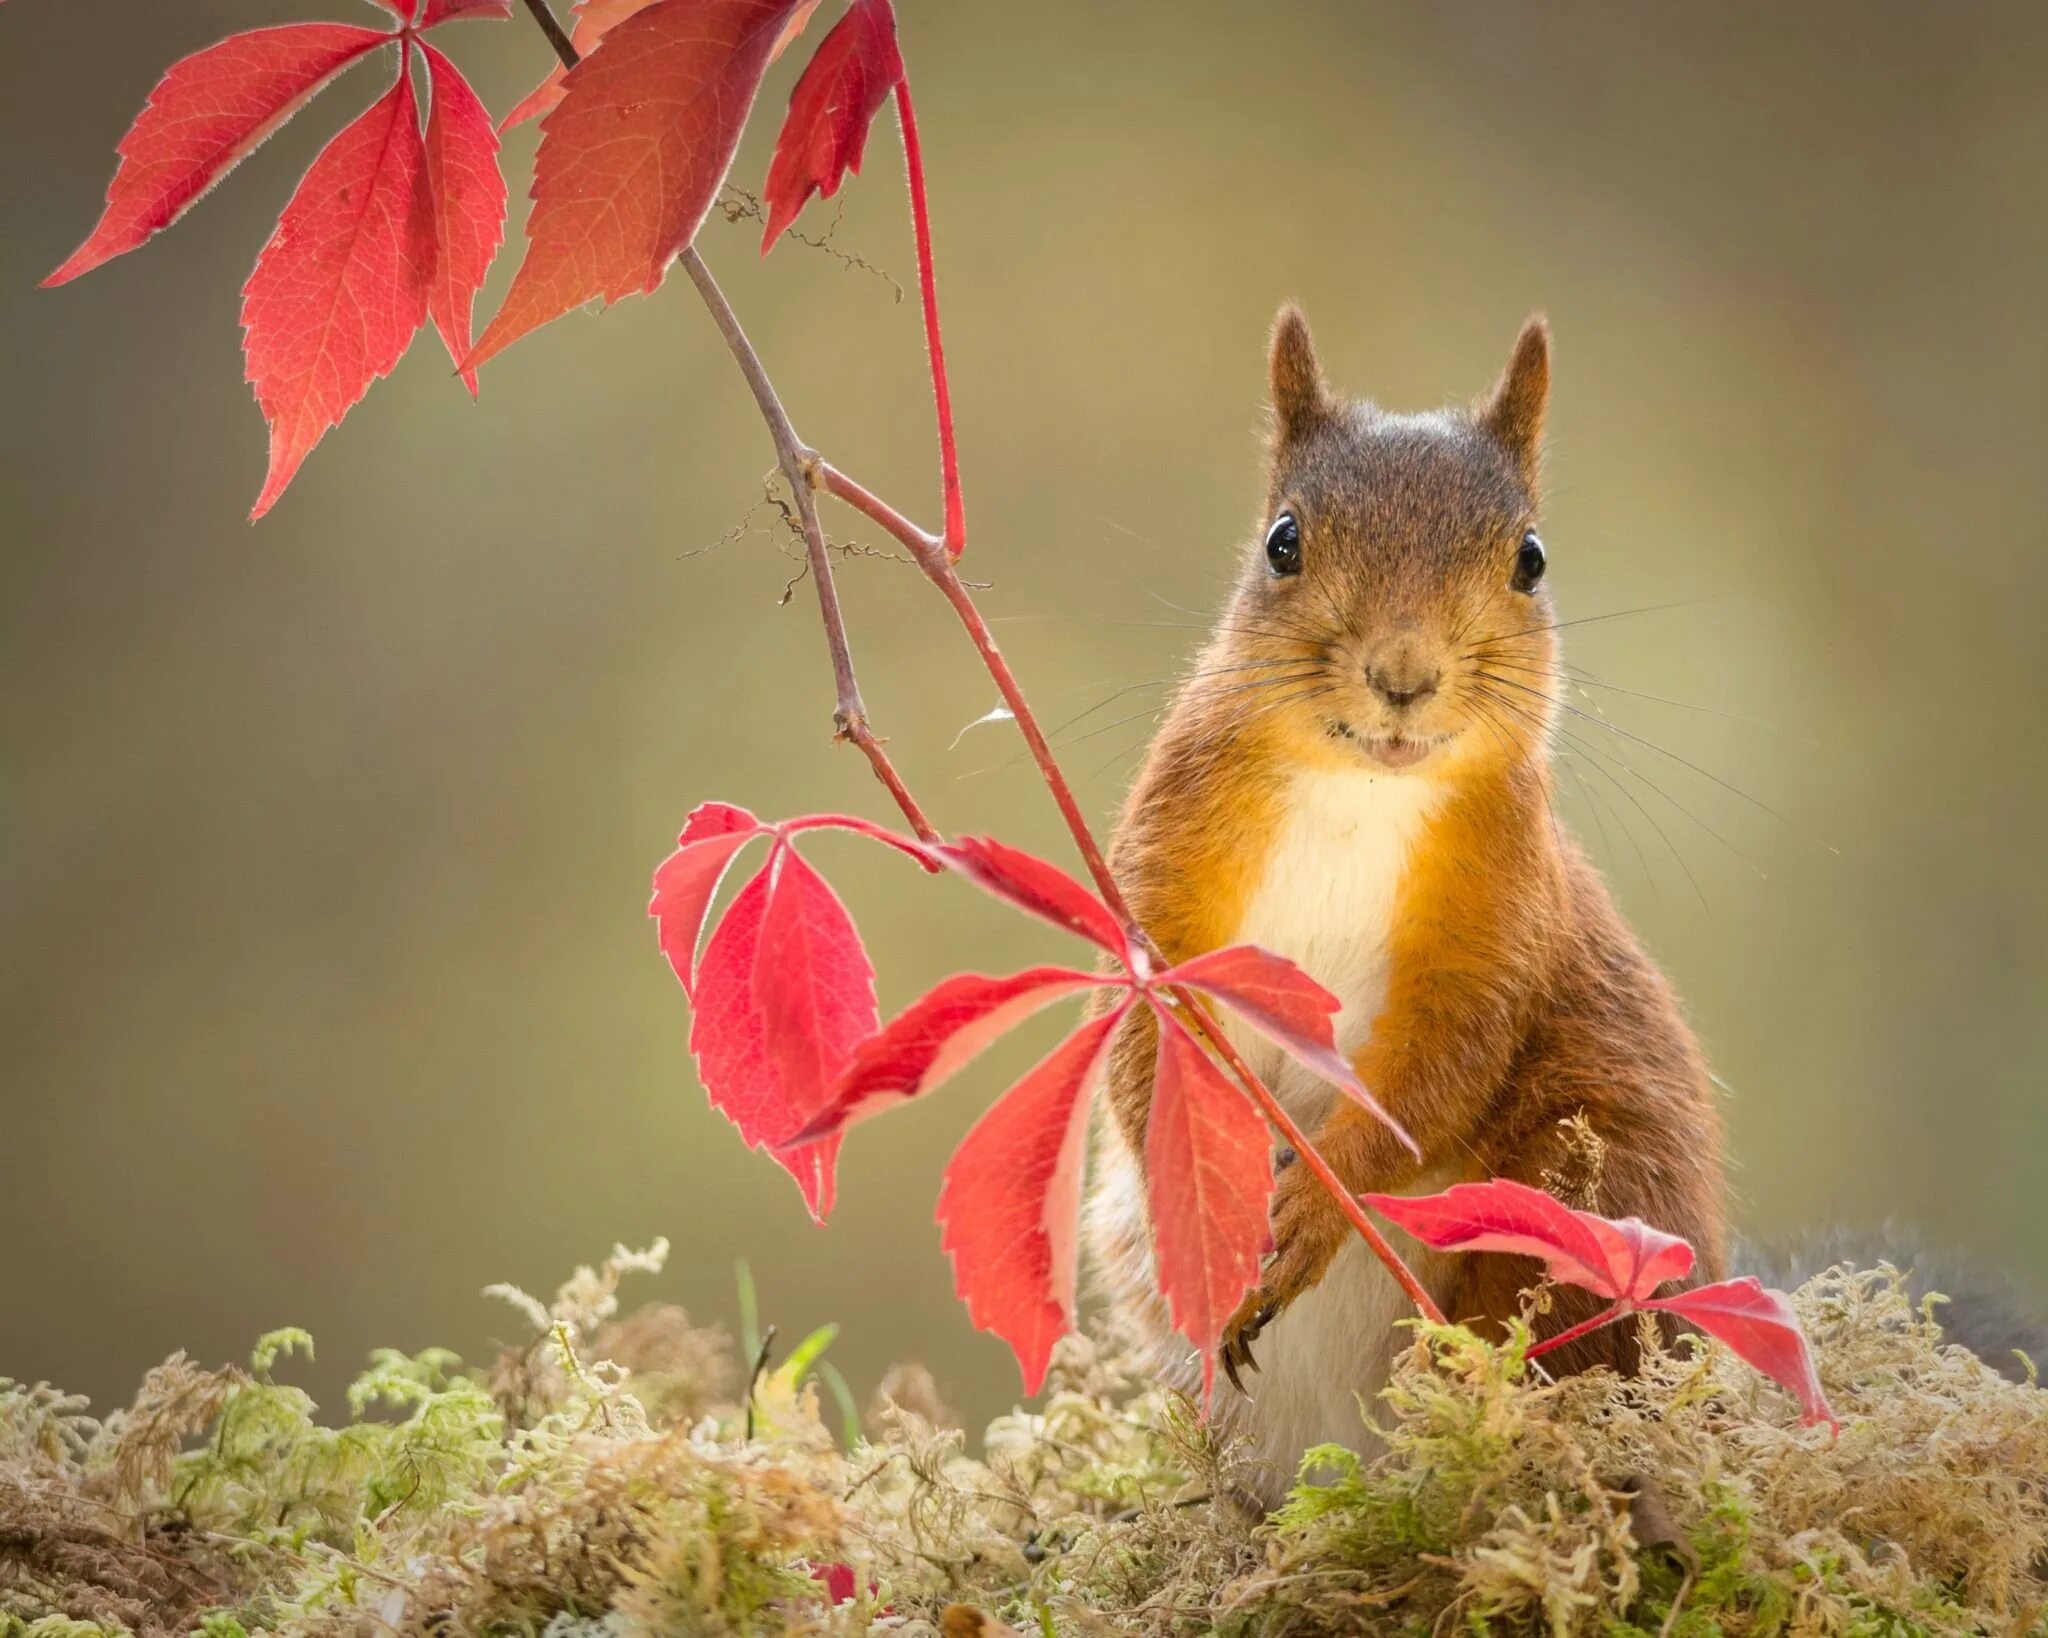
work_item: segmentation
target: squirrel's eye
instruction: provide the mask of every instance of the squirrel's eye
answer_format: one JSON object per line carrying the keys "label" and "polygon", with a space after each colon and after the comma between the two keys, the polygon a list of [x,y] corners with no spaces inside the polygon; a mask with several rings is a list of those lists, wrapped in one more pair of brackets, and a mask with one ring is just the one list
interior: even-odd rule
{"label": "squirrel's eye", "polygon": [[1518,549],[1511,584],[1514,590],[1524,593],[1531,592],[1542,579],[1546,565],[1546,554],[1541,541],[1533,530],[1525,534]]}
{"label": "squirrel's eye", "polygon": [[1276,575],[1294,575],[1300,572],[1302,556],[1298,523],[1291,513],[1283,511],[1271,526],[1265,540],[1265,551],[1271,572]]}

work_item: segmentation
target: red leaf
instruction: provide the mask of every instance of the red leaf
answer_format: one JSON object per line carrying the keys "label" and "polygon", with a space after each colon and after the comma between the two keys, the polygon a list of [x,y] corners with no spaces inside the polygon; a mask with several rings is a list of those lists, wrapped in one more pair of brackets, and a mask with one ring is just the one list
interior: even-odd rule
{"label": "red leaf", "polygon": [[1047,861],[989,838],[961,837],[955,844],[938,846],[933,851],[950,866],[986,890],[1070,932],[1076,933],[1124,959],[1130,950],[1124,932],[1102,900],[1067,873]]}
{"label": "red leaf", "polygon": [[1839,1432],[1839,1424],[1825,1398],[1808,1344],[1784,1293],[1763,1287],[1754,1277],[1741,1277],[1643,1303],[1642,1307],[1676,1313],[1728,1346],[1738,1356],[1791,1392],[1799,1402],[1806,1425],[1826,1421]]}
{"label": "red leaf", "polygon": [[908,855],[929,871],[936,872],[942,867],[925,844],[858,816],[839,814],[818,814],[785,821],[775,828],[783,835],[791,836],[813,829],[838,829],[854,832],[894,848]]}
{"label": "red leaf", "polygon": [[[423,45],[432,90],[425,140],[426,173],[434,214],[436,256],[428,309],[443,340],[458,367],[470,349],[472,305],[502,240],[508,193],[497,161],[499,142],[486,109],[458,68],[433,46]],[[474,369],[461,372],[472,394],[478,389]],[[437,0],[429,0],[426,27],[434,23]]]}
{"label": "red leaf", "polygon": [[[655,2],[651,0],[577,0],[571,33],[571,43],[581,56],[588,56],[611,28]],[[501,132],[547,113],[561,101],[567,69],[558,65],[539,86],[511,110],[499,126]]]}
{"label": "red leaf", "polygon": [[[786,1131],[779,1085],[755,994],[754,978],[771,879],[765,867],[744,885],[709,938],[698,972],[690,1045],[711,1103],[734,1122],[749,1145],[759,1147],[768,1131]],[[801,1185],[805,1173],[793,1170]]]}
{"label": "red leaf", "polygon": [[1003,977],[964,973],[945,980],[858,1047],[826,1106],[792,1141],[807,1142],[829,1135],[936,1088],[1006,1032],[1055,1001],[1106,981],[1095,975],[1057,967],[1039,967]]}
{"label": "red leaf", "polygon": [[708,803],[691,812],[678,839],[678,848],[656,869],[649,915],[657,920],[660,946],[687,994],[694,994],[694,969],[704,921],[718,885],[740,849],[765,828],[746,810],[719,803]]}
{"label": "red leaf", "polygon": [[[814,1218],[822,1223],[832,1206],[838,1137],[795,1148],[778,1148],[805,1123],[830,1085],[811,1082],[814,1066],[829,1065],[834,1075],[857,1043],[876,1027],[871,975],[854,930],[837,898],[784,846],[740,892],[712,935],[697,972],[691,1047],[710,1100],[754,1147],[766,1147],[798,1182]],[[787,986],[803,993],[795,997],[774,994]],[[791,884],[790,864],[799,866],[796,882]]]}
{"label": "red leaf", "polygon": [[341,70],[393,37],[376,29],[310,22],[241,33],[177,62],[166,73],[117,149],[122,158],[109,188],[104,213],[87,241],[42,283],[61,285],[140,245],[178,219],[244,157],[302,107]]}
{"label": "red leaf", "polygon": [[398,361],[425,320],[434,255],[431,202],[424,184],[425,156],[409,74],[403,67],[393,89],[329,143],[304,177],[244,288],[243,318],[248,376],[271,431],[270,475],[251,515],[259,518],[272,507],[318,440]]}
{"label": "red leaf", "polygon": [[713,801],[699,804],[686,818],[684,829],[679,838],[680,845],[689,845],[739,831],[755,834],[768,828],[749,811],[736,805]]}
{"label": "red leaf", "polygon": [[1215,1347],[1229,1318],[1257,1278],[1260,1255],[1270,1244],[1268,1212],[1273,1183],[1270,1137],[1264,1120],[1170,1012],[1159,1008],[1159,1049],[1146,1140],[1146,1168],[1159,1288],[1169,1302],[1174,1323],[1202,1356],[1205,1406],[1212,1386]]}
{"label": "red leaf", "polygon": [[788,113],[774,151],[763,190],[766,218],[762,249],[765,255],[779,235],[793,222],[812,193],[831,198],[848,172],[858,173],[870,124],[904,73],[891,0],[855,0],[822,42],[793,90]]}
{"label": "red leaf", "polygon": [[956,1288],[977,1327],[1003,1337],[1016,1353],[1027,1395],[1041,1388],[1054,1344],[1074,1326],[1078,1218],[1086,1136],[1087,1092],[1125,1008],[1085,1023],[994,1104],[973,1127],[948,1164],[936,1212],[945,1249],[954,1265]]}
{"label": "red leaf", "polygon": [[1331,1082],[1386,1124],[1419,1159],[1421,1151],[1412,1138],[1358,1079],[1350,1063],[1336,1048],[1332,1020],[1342,1003],[1293,962],[1254,946],[1238,945],[1198,956],[1161,976],[1158,984],[1186,986],[1219,1001],[1298,1060]]}
{"label": "red leaf", "polygon": [[1513,1180],[1497,1178],[1483,1182],[1459,1184],[1439,1194],[1410,1197],[1371,1193],[1360,1198],[1428,1246],[1439,1250],[1494,1251],[1543,1259],[1552,1277],[1582,1287],[1611,1300],[1641,1304],[1661,1285],[1690,1273],[1695,1256],[1688,1242],[1632,1219],[1614,1220],[1570,1208],[1549,1194]]}
{"label": "red leaf", "polygon": [[768,868],[773,878],[752,982],[789,1117],[771,1141],[781,1143],[822,1111],[856,1046],[874,1033],[878,1023],[872,968],[850,915],[828,884],[791,846],[772,851]]}
{"label": "red leaf", "polygon": [[609,302],[658,288],[675,256],[689,244],[725,177],[774,41],[795,0],[658,0],[612,28],[599,48],[566,76],[562,100],[544,122],[527,225],[528,248],[511,289],[465,365],[474,369],[534,329],[593,299]]}
{"label": "red leaf", "polygon": [[824,1589],[828,1602],[837,1605],[852,1601],[858,1592],[858,1582],[853,1567],[841,1561],[811,1566],[811,1575]]}
{"label": "red leaf", "polygon": [[802,34],[822,0],[799,0],[777,39],[771,53],[770,62],[777,60],[787,48]]}
{"label": "red leaf", "polygon": [[512,14],[512,0],[426,0],[420,14],[418,26],[424,31],[448,22],[472,18],[508,19]]}

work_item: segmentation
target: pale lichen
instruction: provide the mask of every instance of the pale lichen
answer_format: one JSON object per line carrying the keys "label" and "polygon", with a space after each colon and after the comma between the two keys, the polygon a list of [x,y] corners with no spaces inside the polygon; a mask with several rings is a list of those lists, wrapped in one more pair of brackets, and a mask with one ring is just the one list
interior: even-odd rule
{"label": "pale lichen", "polygon": [[146,1635],[519,1634],[547,1638],[800,1631],[1389,1633],[1451,1630],[1601,1634],[2048,1633],[2048,1397],[1949,1344],[1891,1271],[1824,1273],[1796,1297],[1843,1432],[1804,1428],[1784,1394],[1716,1349],[1650,1350],[1641,1377],[1547,1380],[1525,1360],[1521,1335],[1495,1345],[1454,1327],[1421,1329],[1375,1414],[1386,1443],[1375,1459],[1324,1449],[1282,1512],[1261,1521],[1242,1502],[1233,1462],[1189,1403],[1127,1376],[1110,1354],[1079,1338],[1062,1344],[1044,1406],[998,1419],[972,1454],[927,1376],[897,1374],[859,1432],[821,1419],[815,1379],[829,1328],[749,1383],[726,1335],[659,1304],[620,1314],[620,1280],[661,1263],[662,1246],[580,1270],[549,1303],[506,1290],[533,1334],[481,1374],[441,1352],[375,1354],[334,1426],[283,1375],[310,1338],[273,1332],[242,1367],[203,1371],[179,1355],[148,1375],[132,1407],[104,1418],[50,1388],[0,1384],[0,1638]]}

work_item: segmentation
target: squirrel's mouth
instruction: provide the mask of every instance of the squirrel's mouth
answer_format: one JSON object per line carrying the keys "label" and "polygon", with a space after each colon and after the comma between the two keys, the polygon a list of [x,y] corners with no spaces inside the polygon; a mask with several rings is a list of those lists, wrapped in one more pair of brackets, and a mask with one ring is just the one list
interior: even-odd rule
{"label": "squirrel's mouth", "polygon": [[1327,726],[1330,737],[1344,740],[1361,750],[1375,762],[1388,769],[1401,770],[1413,767],[1448,740],[1448,735],[1373,734],[1364,732],[1341,720],[1331,720]]}

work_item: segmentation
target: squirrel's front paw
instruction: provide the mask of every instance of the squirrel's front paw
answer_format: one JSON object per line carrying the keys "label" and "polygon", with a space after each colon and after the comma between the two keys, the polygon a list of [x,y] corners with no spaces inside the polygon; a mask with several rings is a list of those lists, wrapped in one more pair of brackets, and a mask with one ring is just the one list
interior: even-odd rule
{"label": "squirrel's front paw", "polygon": [[1305,1166],[1288,1166],[1281,1174],[1271,1208],[1274,1248],[1258,1285],[1247,1295],[1225,1329],[1218,1357],[1225,1373],[1241,1394],[1244,1390],[1239,1369],[1259,1370],[1251,1348],[1264,1329],[1292,1302],[1319,1282],[1344,1240],[1347,1226],[1342,1210]]}

